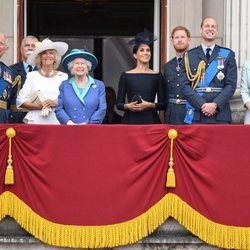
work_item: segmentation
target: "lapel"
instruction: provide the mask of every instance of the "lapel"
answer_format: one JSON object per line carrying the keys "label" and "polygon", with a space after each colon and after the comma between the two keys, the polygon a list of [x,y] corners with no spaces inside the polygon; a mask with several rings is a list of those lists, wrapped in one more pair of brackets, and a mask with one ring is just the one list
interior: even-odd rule
{"label": "lapel", "polygon": [[171,67],[173,71],[176,71],[177,64],[177,60],[175,56],[170,62]]}
{"label": "lapel", "polygon": [[17,70],[18,74],[22,76],[22,77],[26,77],[26,71],[25,71],[23,63],[22,62],[18,64]]}
{"label": "lapel", "polygon": [[220,50],[219,46],[215,45],[214,49],[213,50],[209,61],[212,61],[217,57]]}
{"label": "lapel", "polygon": [[196,51],[197,55],[200,59],[205,61],[206,63],[207,61],[207,59],[205,55],[201,45],[199,46],[198,46]]}

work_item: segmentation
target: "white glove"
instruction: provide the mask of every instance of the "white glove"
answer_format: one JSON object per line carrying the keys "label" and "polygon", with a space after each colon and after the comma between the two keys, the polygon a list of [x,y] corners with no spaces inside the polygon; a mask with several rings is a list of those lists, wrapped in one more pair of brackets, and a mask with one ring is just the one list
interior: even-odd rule
{"label": "white glove", "polygon": [[67,125],[77,125],[71,120],[70,119],[67,123]]}
{"label": "white glove", "polygon": [[50,107],[48,108],[43,108],[41,111],[41,116],[43,117],[47,117],[49,114],[50,111],[51,113],[52,109]]}

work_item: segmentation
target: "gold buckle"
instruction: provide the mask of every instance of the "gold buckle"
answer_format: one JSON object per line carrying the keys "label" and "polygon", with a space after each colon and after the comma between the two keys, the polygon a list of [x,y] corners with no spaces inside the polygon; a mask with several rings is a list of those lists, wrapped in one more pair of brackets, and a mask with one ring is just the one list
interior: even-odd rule
{"label": "gold buckle", "polygon": [[212,88],[211,87],[207,87],[205,92],[212,92]]}

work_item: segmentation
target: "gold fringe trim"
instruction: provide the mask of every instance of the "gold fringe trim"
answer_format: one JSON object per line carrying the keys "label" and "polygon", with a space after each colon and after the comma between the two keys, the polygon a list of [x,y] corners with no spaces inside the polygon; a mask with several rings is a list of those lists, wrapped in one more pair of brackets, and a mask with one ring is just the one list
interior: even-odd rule
{"label": "gold fringe trim", "polygon": [[171,216],[187,229],[204,241],[209,244],[224,248],[233,249],[250,249],[250,227],[238,227],[230,226],[214,223],[203,216],[193,209],[176,195],[170,193],[166,195],[156,204],[143,214],[129,221],[117,224],[102,226],[80,226],[66,225],[54,223],[42,218],[11,192],[6,191],[0,197],[0,217],[1,219],[8,215],[12,217],[24,228],[35,237],[48,244],[63,247],[88,248],[95,248],[114,247],[134,243],[150,234]]}

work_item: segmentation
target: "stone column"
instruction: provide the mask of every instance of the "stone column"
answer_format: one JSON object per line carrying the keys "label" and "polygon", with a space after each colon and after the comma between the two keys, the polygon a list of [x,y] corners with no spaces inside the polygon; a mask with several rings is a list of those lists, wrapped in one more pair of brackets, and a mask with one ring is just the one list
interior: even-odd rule
{"label": "stone column", "polygon": [[8,50],[6,53],[1,59],[4,63],[8,65],[13,63],[13,57],[14,53],[13,49],[14,33],[14,11],[13,13],[14,7],[14,0],[0,0],[0,23],[2,23],[0,32],[4,33],[7,36],[8,40],[9,49]]}
{"label": "stone column", "polygon": [[224,42],[224,46],[231,48],[235,52],[237,65],[238,65],[238,80],[237,89],[231,103],[233,114],[233,119],[234,123],[243,123],[245,110],[242,103],[240,94],[240,90],[241,70],[243,64],[247,58],[250,59],[250,50],[248,44],[248,38],[250,30],[250,15],[249,13],[250,9],[250,5],[248,0],[240,0],[238,1],[228,0],[224,2],[225,16]]}

